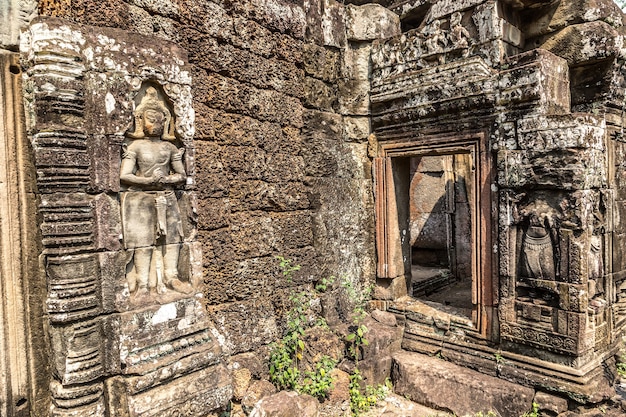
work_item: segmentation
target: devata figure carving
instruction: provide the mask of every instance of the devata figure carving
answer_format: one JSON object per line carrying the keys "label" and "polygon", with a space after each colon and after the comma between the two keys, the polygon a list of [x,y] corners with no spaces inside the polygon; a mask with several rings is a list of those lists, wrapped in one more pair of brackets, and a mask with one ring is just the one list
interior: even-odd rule
{"label": "devata figure carving", "polygon": [[[541,200],[537,200],[520,208],[514,205],[513,218],[520,223],[526,223],[522,230],[522,237],[518,260],[520,278],[529,278],[547,280],[554,280],[559,278],[560,253],[558,244],[560,219],[557,213],[545,202]],[[514,202],[519,202],[525,194],[520,194],[514,198]]]}
{"label": "devata figure carving", "polygon": [[[450,31],[449,36],[450,42],[455,48],[464,49],[468,48],[469,45],[468,40],[470,37],[468,30],[461,25],[462,17],[461,12],[456,12],[451,15],[450,21]],[[469,50],[464,52],[464,56],[469,56]]]}
{"label": "devata figure carving", "polygon": [[531,213],[528,218],[529,223],[523,238],[520,259],[520,276],[522,277],[552,280],[556,279],[553,245],[550,229],[545,218],[541,218],[536,213]]}
{"label": "devata figure carving", "polygon": [[126,187],[126,191],[122,192],[121,199],[124,244],[128,252],[127,279],[130,292],[135,302],[142,302],[152,299],[155,293],[164,293],[166,287],[181,293],[189,293],[193,290],[189,283],[181,281],[178,276],[178,262],[181,242],[183,236],[181,218],[175,187],[185,183],[186,175],[182,159],[185,149],[180,149],[170,141],[175,140],[172,116],[165,102],[160,98],[156,88],[149,86],[134,113],[135,127],[133,132],[126,135],[133,140],[125,147],[122,159],[120,177],[121,184]]}

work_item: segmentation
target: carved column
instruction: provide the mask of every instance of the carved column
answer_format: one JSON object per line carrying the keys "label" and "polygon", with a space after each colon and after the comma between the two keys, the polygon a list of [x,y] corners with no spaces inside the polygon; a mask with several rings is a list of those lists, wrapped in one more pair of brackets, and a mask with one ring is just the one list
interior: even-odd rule
{"label": "carved column", "polygon": [[76,25],[56,19],[36,19],[21,44],[27,66],[26,82],[29,135],[34,146],[41,203],[39,208],[43,238],[43,259],[48,287],[47,300],[52,356],[53,380],[51,384],[52,416],[203,416],[227,403],[232,393],[229,374],[221,363],[221,349],[213,326],[207,318],[197,284],[201,279],[201,250],[197,241],[194,184],[194,114],[191,105],[191,81],[184,51],[171,43],[117,30]]}

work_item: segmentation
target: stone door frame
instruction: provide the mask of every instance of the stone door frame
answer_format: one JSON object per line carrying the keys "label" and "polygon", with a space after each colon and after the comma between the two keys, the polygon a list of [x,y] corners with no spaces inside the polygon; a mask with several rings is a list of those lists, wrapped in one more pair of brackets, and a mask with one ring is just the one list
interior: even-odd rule
{"label": "stone door frame", "polygon": [[39,288],[42,282],[38,261],[40,239],[36,223],[36,203],[33,165],[25,132],[19,53],[0,52],[0,351],[0,415],[19,417],[34,414],[38,415],[47,408],[45,402],[41,402],[37,395],[42,389],[47,389],[46,372],[40,371],[46,361],[45,339],[41,337],[43,313],[40,308],[42,304]]}
{"label": "stone door frame", "polygon": [[[473,156],[476,186],[473,219],[472,239],[477,249],[473,255],[472,270],[472,303],[474,307],[472,314],[473,333],[480,338],[493,339],[497,323],[496,309],[498,289],[496,259],[493,248],[497,240],[497,209],[497,193],[493,191],[494,175],[493,159],[489,147],[488,133],[483,131],[457,135],[453,134],[431,135],[391,142],[379,143],[378,155],[374,160],[377,260],[377,284],[387,286],[395,286],[396,290],[391,292],[392,302],[410,293],[410,249],[407,229],[403,236],[402,227],[404,206],[409,198],[398,195],[399,189],[395,162],[400,158],[431,155],[446,155],[468,153]],[[391,284],[394,280],[400,284]]]}

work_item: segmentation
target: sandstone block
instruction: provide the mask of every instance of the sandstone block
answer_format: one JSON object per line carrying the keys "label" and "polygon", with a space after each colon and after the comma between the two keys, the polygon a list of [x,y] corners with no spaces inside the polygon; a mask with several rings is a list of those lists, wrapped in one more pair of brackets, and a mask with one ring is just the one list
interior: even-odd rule
{"label": "sandstone block", "polygon": [[308,209],[310,206],[309,196],[301,183],[297,182],[282,182],[273,184],[262,181],[232,181],[230,190],[231,204],[233,211],[248,210],[285,211]]}
{"label": "sandstone block", "polygon": [[239,14],[256,21],[268,28],[299,38],[303,37],[306,24],[305,14],[302,6],[295,3],[283,0],[268,0],[264,1],[252,0],[231,1],[222,2],[225,9],[232,13]]}
{"label": "sandstone block", "polygon": [[250,417],[317,417],[319,404],[316,399],[308,395],[298,395],[297,393],[288,391],[282,391],[278,393],[264,398],[257,403],[250,414]]}
{"label": "sandstone block", "polygon": [[[261,356],[254,352],[245,352],[228,358],[228,368],[234,370],[244,368],[249,369],[255,379],[265,379],[269,378],[267,367]],[[252,384],[254,384],[253,380]]]}
{"label": "sandstone block", "polygon": [[243,398],[241,401],[241,405],[248,415],[257,403],[264,398],[272,395],[276,393],[276,388],[273,384],[266,380],[256,380],[252,381]]}
{"label": "sandstone block", "polygon": [[[439,409],[447,409],[458,415],[473,414],[480,411],[484,412],[493,411],[505,416],[519,416],[530,410],[532,401],[534,397],[534,390],[496,378],[487,376],[478,372],[452,364],[436,358],[409,352],[398,352],[393,355],[393,364],[392,379],[394,383],[395,392],[419,403]],[[456,395],[449,395],[452,391]]]}
{"label": "sandstone block", "polygon": [[535,403],[539,404],[540,410],[545,411],[558,415],[567,411],[568,409],[568,403],[567,399],[553,395],[542,392],[537,392],[534,399]]}
{"label": "sandstone block", "polygon": [[303,61],[305,73],[321,80],[328,82],[332,82],[336,80],[339,68],[339,52],[334,51],[311,43],[305,43],[303,46]]}
{"label": "sandstone block", "polygon": [[375,310],[371,312],[371,317],[379,323],[391,327],[397,327],[397,320],[395,315],[391,313],[379,310]]}
{"label": "sandstone block", "polygon": [[251,382],[252,376],[251,371],[246,368],[241,368],[237,369],[232,369],[231,373],[233,380],[233,396],[237,401],[241,401],[246,393]]}
{"label": "sandstone block", "polygon": [[371,41],[377,39],[383,39],[392,37],[400,34],[400,19],[397,14],[378,4],[368,4],[360,6],[348,5],[346,8],[346,15],[347,37],[349,41]]}
{"label": "sandstone block", "polygon": [[224,335],[224,351],[229,354],[251,351],[276,340],[280,337],[278,325],[270,299],[265,298],[222,305],[210,308],[209,316],[214,319],[220,334]]}
{"label": "sandstone block", "polygon": [[596,21],[567,27],[546,41],[541,47],[566,60],[569,65],[572,66],[586,62],[603,60],[619,54],[619,46],[615,43],[618,36],[617,31],[606,22]]}

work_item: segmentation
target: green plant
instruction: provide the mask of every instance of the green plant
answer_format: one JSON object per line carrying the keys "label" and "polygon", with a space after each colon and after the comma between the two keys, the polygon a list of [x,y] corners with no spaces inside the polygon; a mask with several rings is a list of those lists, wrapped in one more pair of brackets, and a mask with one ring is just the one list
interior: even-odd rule
{"label": "green plant", "polygon": [[315,365],[315,371],[306,371],[305,376],[301,384],[297,387],[299,392],[311,395],[319,399],[326,398],[332,388],[333,380],[330,374],[335,367],[337,362],[328,356],[324,355]]}
{"label": "green plant", "polygon": [[[280,389],[291,389],[314,396],[321,399],[326,397],[332,387],[332,378],[329,373],[336,366],[336,361],[327,356],[323,356],[315,365],[315,370],[302,373],[299,368],[299,364],[303,359],[306,348],[304,337],[307,325],[307,311],[312,295],[309,291],[291,292],[289,299],[291,307],[286,316],[287,320],[285,334],[281,340],[271,345],[269,365],[270,380]],[[291,260],[277,256],[283,275],[291,283],[293,272],[300,270],[300,265],[291,265]],[[321,317],[315,324],[328,326]]]}
{"label": "green plant", "polygon": [[622,378],[626,378],[626,362],[618,362],[617,365],[617,371],[618,375]]}
{"label": "green plant", "polygon": [[353,331],[346,336],[346,341],[350,342],[349,353],[355,361],[357,369],[362,346],[367,346],[369,343],[365,336],[368,331],[368,329],[362,322],[366,315],[365,306],[371,295],[372,287],[367,287],[361,295],[350,281],[343,279],[342,286],[345,290],[347,296],[354,305],[353,312]]}
{"label": "green plant", "polygon": [[494,353],[494,358],[497,364],[500,365],[504,364],[505,362],[505,360],[503,356],[498,352]]}
{"label": "green plant", "polygon": [[364,337],[368,330],[364,324],[358,324],[354,332],[349,333],[346,337],[346,341],[350,342],[349,351],[350,354],[353,358],[357,367],[358,367],[358,362],[359,360],[361,347],[369,345],[369,341]]}
{"label": "green plant", "polygon": [[540,408],[539,404],[533,401],[531,410],[522,415],[521,417],[539,417],[539,408]]}
{"label": "green plant", "polygon": [[363,379],[358,368],[355,368],[353,372],[350,376],[350,383],[349,387],[351,411],[353,416],[358,416],[362,413],[367,411],[379,401],[384,399],[392,389],[391,383],[389,379],[386,380],[384,385],[378,385],[377,387],[367,386],[361,391],[360,381]]}
{"label": "green plant", "polygon": [[282,270],[282,274],[287,277],[287,280],[290,284],[293,280],[293,273],[300,270],[302,266],[298,265],[293,266],[291,265],[292,259],[287,259],[281,256],[275,256],[275,258],[279,260],[279,266]]}
{"label": "green plant", "polygon": [[317,284],[316,283],[315,290],[321,293],[323,293],[327,291],[329,287],[333,285],[335,281],[335,278],[336,277],[332,276],[328,278],[322,278]]}
{"label": "green plant", "polygon": [[269,372],[271,382],[275,384],[279,389],[295,389],[300,375],[298,368],[294,365],[293,352],[283,340],[272,345],[270,352],[270,367]]}

